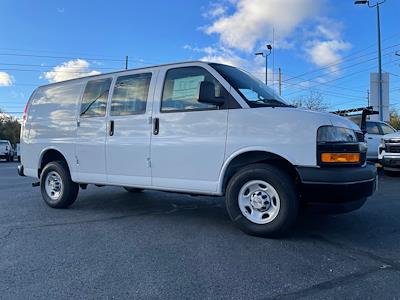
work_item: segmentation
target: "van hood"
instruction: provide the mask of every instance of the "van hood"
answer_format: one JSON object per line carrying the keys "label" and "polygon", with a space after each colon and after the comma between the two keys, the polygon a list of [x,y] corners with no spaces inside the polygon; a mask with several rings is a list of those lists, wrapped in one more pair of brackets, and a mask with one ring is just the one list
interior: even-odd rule
{"label": "van hood", "polygon": [[319,119],[324,120],[334,126],[347,128],[352,129],[356,131],[361,131],[360,127],[355,123],[348,119],[334,114],[333,113],[323,112],[312,111],[312,110],[300,108],[288,108],[295,110],[304,114],[304,117],[307,117],[308,114],[311,117],[319,117]]}

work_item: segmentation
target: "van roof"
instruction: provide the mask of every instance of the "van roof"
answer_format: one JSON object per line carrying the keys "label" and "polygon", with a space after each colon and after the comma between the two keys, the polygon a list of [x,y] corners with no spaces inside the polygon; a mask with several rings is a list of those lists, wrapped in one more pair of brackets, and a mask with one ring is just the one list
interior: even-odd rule
{"label": "van roof", "polygon": [[60,84],[68,82],[76,81],[85,79],[89,78],[93,78],[101,76],[121,73],[131,71],[139,70],[143,70],[160,67],[167,66],[176,65],[180,65],[190,63],[195,63],[210,64],[210,62],[204,61],[199,61],[193,60],[195,61],[189,61],[177,62],[154,65],[143,67],[137,68],[127,69],[111,72],[104,73],[93,75],[79,77],[67,80],[41,85],[37,88]]}

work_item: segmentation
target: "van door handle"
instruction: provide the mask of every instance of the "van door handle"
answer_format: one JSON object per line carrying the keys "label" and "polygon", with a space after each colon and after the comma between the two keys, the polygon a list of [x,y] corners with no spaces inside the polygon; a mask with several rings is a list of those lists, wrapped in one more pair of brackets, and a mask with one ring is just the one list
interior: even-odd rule
{"label": "van door handle", "polygon": [[112,136],[114,135],[114,122],[115,121],[111,120],[109,126],[109,135]]}
{"label": "van door handle", "polygon": [[154,135],[158,135],[159,133],[159,118],[154,118],[153,127],[153,133]]}

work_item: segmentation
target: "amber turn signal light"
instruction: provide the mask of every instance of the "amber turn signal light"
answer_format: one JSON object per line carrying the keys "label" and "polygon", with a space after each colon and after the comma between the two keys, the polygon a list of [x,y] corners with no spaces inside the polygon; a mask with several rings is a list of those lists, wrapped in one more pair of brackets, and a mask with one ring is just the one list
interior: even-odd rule
{"label": "amber turn signal light", "polygon": [[356,163],[360,162],[360,154],[358,153],[322,153],[321,156],[321,162],[326,163]]}

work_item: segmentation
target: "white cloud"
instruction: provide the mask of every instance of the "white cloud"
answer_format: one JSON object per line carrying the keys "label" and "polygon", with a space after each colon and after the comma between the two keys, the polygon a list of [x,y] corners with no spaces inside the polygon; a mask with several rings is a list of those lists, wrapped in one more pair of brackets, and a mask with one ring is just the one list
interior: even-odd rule
{"label": "white cloud", "polygon": [[15,81],[13,77],[7,73],[5,72],[0,72],[0,86],[9,86],[13,85],[14,81]]}
{"label": "white cloud", "polygon": [[209,10],[203,14],[203,17],[208,18],[215,18],[225,14],[227,10],[227,7],[221,3],[212,3]]}
{"label": "white cloud", "polygon": [[71,79],[81,77],[93,75],[100,74],[100,72],[94,70],[90,70],[90,63],[85,60],[81,59],[77,59],[75,60],[71,60],[55,67],[51,71],[43,73],[44,77],[50,82],[57,82]]}
{"label": "white cloud", "polygon": [[332,40],[324,41],[316,40],[309,43],[309,46],[306,51],[310,58],[311,62],[320,67],[322,67],[330,65],[329,70],[334,73],[339,72],[338,64],[340,64],[342,57],[340,53],[345,50],[351,49],[351,44],[340,40]]}
{"label": "white cloud", "polygon": [[325,0],[239,0],[234,2],[235,10],[234,14],[228,15],[224,14],[219,17],[209,26],[204,30],[209,34],[218,34],[221,42],[225,45],[229,47],[245,51],[252,51],[259,40],[271,40],[272,28],[275,28],[277,40],[284,39],[290,35],[302,22],[311,17],[316,15],[319,10],[321,3]]}
{"label": "white cloud", "polygon": [[[196,53],[203,54],[198,60],[209,62],[219,63],[233,66],[241,68],[251,73],[255,76],[259,78],[260,80],[265,81],[265,59],[259,56],[255,56],[250,59],[246,59],[242,57],[237,54],[233,50],[223,47],[207,47],[201,48],[197,47],[193,47],[189,45],[185,45],[183,49],[189,50]],[[272,84],[272,76],[268,77],[269,84]],[[272,69],[268,68],[268,74],[271,75],[272,73]]]}

